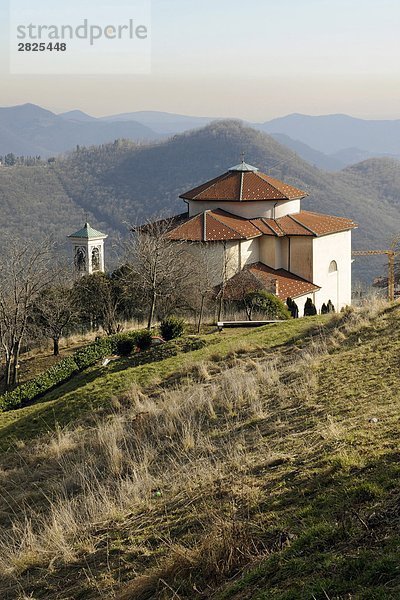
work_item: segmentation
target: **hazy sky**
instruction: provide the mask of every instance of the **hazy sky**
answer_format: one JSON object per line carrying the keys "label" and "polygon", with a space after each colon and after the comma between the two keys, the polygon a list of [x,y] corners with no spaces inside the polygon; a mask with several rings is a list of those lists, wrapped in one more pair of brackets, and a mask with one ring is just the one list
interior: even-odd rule
{"label": "hazy sky", "polygon": [[[157,110],[209,116],[228,116],[260,121],[293,112],[312,114],[345,113],[367,118],[400,118],[400,41],[400,1],[394,0],[153,0],[151,29],[152,51],[152,69],[149,75],[92,75],[20,76],[8,74],[8,0],[0,0],[1,35],[0,60],[0,106],[32,102],[58,112],[78,108],[97,116],[139,110]],[[54,0],[48,4],[64,6],[66,21],[70,2]],[[118,0],[111,3],[118,7]]]}

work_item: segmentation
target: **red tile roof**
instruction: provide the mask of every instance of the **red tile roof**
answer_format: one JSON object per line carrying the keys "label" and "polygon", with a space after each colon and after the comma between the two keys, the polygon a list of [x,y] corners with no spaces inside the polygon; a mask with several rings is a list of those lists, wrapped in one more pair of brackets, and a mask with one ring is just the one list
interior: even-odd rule
{"label": "red tile roof", "polygon": [[322,214],[308,211],[302,211],[296,214],[290,215],[291,219],[296,222],[302,227],[308,229],[313,235],[320,236],[341,231],[344,231],[358,227],[351,219]]}
{"label": "red tile roof", "polygon": [[224,297],[228,300],[238,300],[247,292],[263,289],[274,294],[282,300],[286,300],[288,297],[295,298],[309,294],[319,290],[319,286],[283,269],[275,270],[267,266],[262,263],[258,262],[245,267],[241,272],[229,279],[225,286]]}
{"label": "red tile roof", "polygon": [[251,221],[231,214],[220,209],[210,211],[206,211],[190,218],[170,231],[168,237],[173,240],[200,241],[244,240],[260,236],[262,233]]}
{"label": "red tile roof", "polygon": [[215,241],[251,239],[263,235],[282,237],[287,236],[306,236],[317,237],[328,234],[349,230],[357,226],[352,220],[340,217],[336,217],[305,211],[275,219],[260,218],[248,219],[227,212],[221,209],[206,211],[190,218],[181,214],[176,221],[171,220],[171,229],[167,237],[174,240],[199,241]]}
{"label": "red tile roof", "polygon": [[250,201],[281,200],[299,199],[305,197],[307,193],[260,172],[252,171],[228,171],[228,172],[205,183],[181,195],[180,197],[187,200],[210,201]]}

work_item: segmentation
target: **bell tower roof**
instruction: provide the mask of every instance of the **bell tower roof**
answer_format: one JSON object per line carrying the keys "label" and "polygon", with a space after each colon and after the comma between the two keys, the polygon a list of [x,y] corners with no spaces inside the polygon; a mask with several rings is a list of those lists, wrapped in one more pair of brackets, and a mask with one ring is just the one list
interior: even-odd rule
{"label": "bell tower roof", "polygon": [[247,163],[243,160],[241,160],[243,161],[239,164],[232,167],[227,171],[231,172],[255,172],[259,171],[259,169]]}
{"label": "bell tower roof", "polygon": [[88,222],[86,222],[83,228],[73,234],[72,234],[67,237],[72,238],[76,238],[89,240],[94,239],[105,239],[109,236],[101,232],[92,228]]}

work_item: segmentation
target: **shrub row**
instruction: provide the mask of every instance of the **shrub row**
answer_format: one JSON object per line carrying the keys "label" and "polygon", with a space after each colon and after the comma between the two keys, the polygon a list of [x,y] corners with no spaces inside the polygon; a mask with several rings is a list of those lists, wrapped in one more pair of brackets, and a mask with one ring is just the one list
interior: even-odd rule
{"label": "shrub row", "polygon": [[73,357],[69,357],[62,360],[48,369],[31,381],[23,384],[11,392],[7,392],[0,397],[0,411],[4,411],[18,408],[51,390],[58,385],[62,384],[79,371],[79,369]]}
{"label": "shrub row", "polygon": [[51,367],[29,382],[22,384],[17,388],[0,396],[0,411],[4,411],[18,408],[27,404],[65,382],[78,372],[83,371],[108,355],[120,352],[123,347],[129,344],[132,348],[138,346],[142,349],[150,348],[151,342],[151,333],[146,331],[135,331],[101,338],[76,351],[72,356],[64,359]]}
{"label": "shrub row", "polygon": [[177,355],[181,352],[188,352],[200,349],[206,345],[205,341],[199,338],[189,338],[191,339],[179,340],[173,340],[152,348],[144,352],[139,353],[132,357],[131,366],[137,366],[163,360]]}
{"label": "shrub row", "polygon": [[73,375],[91,366],[108,355],[118,353],[128,355],[136,346],[145,351],[132,357],[132,366],[154,362],[176,355],[180,352],[186,352],[198,349],[204,346],[205,342],[198,338],[172,341],[162,345],[151,348],[151,334],[147,331],[137,331],[101,338],[83,348],[76,351],[71,357],[67,357],[48,369],[30,382],[24,383],[14,390],[6,393],[0,397],[0,412],[18,408],[29,403],[70,379]]}

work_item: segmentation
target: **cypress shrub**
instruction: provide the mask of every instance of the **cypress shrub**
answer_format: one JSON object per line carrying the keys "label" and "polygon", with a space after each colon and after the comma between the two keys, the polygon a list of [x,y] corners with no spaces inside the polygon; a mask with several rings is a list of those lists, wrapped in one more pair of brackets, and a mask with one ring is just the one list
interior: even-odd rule
{"label": "cypress shrub", "polygon": [[317,311],[315,306],[311,298],[307,298],[304,308],[304,316],[312,316],[317,314]]}
{"label": "cypress shrub", "polygon": [[181,336],[184,332],[185,325],[184,320],[175,316],[171,316],[164,318],[160,325],[160,331],[162,336],[164,340],[168,341],[176,338]]}

